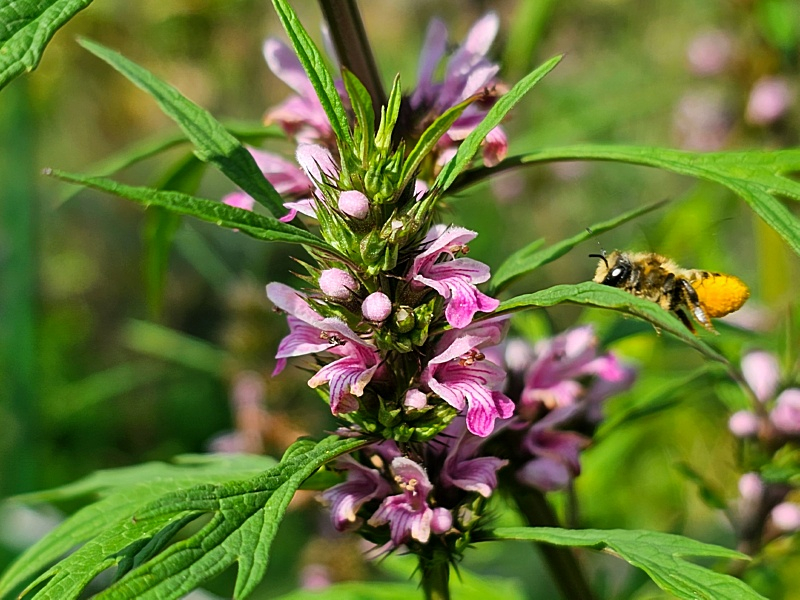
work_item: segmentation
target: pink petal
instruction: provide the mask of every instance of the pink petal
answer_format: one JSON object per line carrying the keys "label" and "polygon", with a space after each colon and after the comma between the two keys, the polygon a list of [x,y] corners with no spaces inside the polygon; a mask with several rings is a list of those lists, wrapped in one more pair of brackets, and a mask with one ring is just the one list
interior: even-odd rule
{"label": "pink petal", "polygon": [[255,201],[250,195],[240,191],[228,194],[222,198],[222,202],[230,206],[250,211],[252,211],[254,207]]}
{"label": "pink petal", "polygon": [[296,159],[311,180],[318,182],[323,181],[323,175],[331,180],[336,180],[338,176],[338,169],[329,150],[321,145],[313,144],[302,144],[297,147]]}
{"label": "pink petal", "polygon": [[271,71],[298,94],[307,97],[316,97],[313,87],[299,60],[293,51],[285,44],[273,38],[268,38],[263,45],[263,55]]}

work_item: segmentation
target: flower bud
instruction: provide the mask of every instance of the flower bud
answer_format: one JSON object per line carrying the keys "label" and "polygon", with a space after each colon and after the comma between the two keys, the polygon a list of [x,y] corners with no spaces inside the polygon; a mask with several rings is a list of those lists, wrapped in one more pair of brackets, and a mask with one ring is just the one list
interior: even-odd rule
{"label": "flower bud", "polygon": [[345,214],[355,219],[364,219],[369,213],[369,199],[362,193],[355,190],[349,190],[341,193],[339,197],[338,204],[339,209]]}
{"label": "flower bud", "polygon": [[335,268],[331,268],[321,272],[318,282],[321,290],[325,295],[333,299],[343,301],[347,300],[351,297],[352,293],[358,289],[359,285],[353,276],[349,273],[341,269]]}
{"label": "flower bud", "polygon": [[749,502],[754,502],[759,501],[764,492],[764,485],[761,479],[757,473],[751,472],[741,476],[738,483],[738,487],[740,495],[743,499]]}
{"label": "flower bud", "polygon": [[762,126],[771,124],[783,116],[791,105],[793,98],[793,93],[785,79],[778,77],[763,77],[756,82],[750,93],[745,115],[747,121],[752,124]]}
{"label": "flower bud", "polygon": [[414,329],[416,319],[410,308],[401,306],[395,313],[394,319],[397,330],[401,333],[408,333]]}
{"label": "flower bud", "polygon": [[778,396],[775,406],[770,415],[770,419],[777,429],[787,435],[796,435],[800,434],[800,389],[791,388],[784,391]]}
{"label": "flower bud", "polygon": [[366,297],[361,306],[362,314],[367,321],[378,323],[384,321],[391,314],[392,304],[387,295],[382,292],[375,292]]}
{"label": "flower bud", "polygon": [[752,411],[742,410],[731,415],[728,425],[730,430],[736,437],[745,438],[756,436],[759,430],[759,419]]}
{"label": "flower bud", "polygon": [[427,395],[418,389],[411,389],[406,392],[404,403],[405,407],[419,410],[423,408],[427,405]]}
{"label": "flower bud", "polygon": [[453,520],[450,511],[442,507],[438,507],[432,510],[432,517],[430,526],[431,530],[434,534],[441,534],[446,532],[451,528]]}
{"label": "flower bud", "polygon": [[782,502],[773,508],[770,515],[775,526],[782,531],[787,532],[792,532],[800,530],[800,506],[792,502]]}

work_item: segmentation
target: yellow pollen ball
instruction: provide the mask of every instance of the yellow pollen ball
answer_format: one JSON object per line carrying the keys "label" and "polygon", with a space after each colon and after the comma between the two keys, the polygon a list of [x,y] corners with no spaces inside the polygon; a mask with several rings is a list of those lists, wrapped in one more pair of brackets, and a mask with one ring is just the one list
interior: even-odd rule
{"label": "yellow pollen ball", "polygon": [[709,317],[716,318],[726,315],[739,309],[749,297],[750,292],[747,286],[738,278],[734,276],[714,273],[710,273],[708,277],[692,282],[692,286],[696,290],[699,301]]}

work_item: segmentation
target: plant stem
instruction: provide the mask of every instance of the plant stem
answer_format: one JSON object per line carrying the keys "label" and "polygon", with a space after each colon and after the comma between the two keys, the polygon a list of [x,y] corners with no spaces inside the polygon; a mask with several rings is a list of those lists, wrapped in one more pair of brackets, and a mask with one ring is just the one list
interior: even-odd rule
{"label": "plant stem", "polygon": [[349,70],[358,78],[368,91],[375,109],[377,128],[380,112],[379,107],[386,105],[386,95],[382,85],[376,63],[365,31],[356,0],[319,0],[320,7],[329,26],[331,37],[341,65]]}
{"label": "plant stem", "polygon": [[[537,544],[538,548],[552,575],[555,584],[559,589],[563,598],[570,600],[593,600],[595,596],[576,557],[570,549],[544,544]],[[541,492],[520,485],[509,476],[504,486],[510,491],[512,499],[529,526],[560,527],[557,517]]]}
{"label": "plant stem", "polygon": [[443,548],[435,548],[428,554],[419,556],[419,568],[422,579],[421,583],[423,588],[426,600],[450,600],[449,585],[449,579],[450,567],[446,550]]}

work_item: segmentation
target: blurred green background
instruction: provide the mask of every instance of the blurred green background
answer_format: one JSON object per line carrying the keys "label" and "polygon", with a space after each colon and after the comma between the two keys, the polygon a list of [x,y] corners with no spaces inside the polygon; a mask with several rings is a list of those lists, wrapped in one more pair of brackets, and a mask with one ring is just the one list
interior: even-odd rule
{"label": "blurred green background", "polygon": [[[266,282],[287,279],[294,266],[286,246],[266,244],[193,220],[174,221],[115,198],[71,190],[40,174],[45,166],[84,172],[131,145],[172,135],[177,130],[148,97],[75,43],[76,36],[86,36],[117,50],[157,74],[223,120],[258,124],[266,110],[290,93],[268,70],[260,53],[264,38],[282,32],[266,0],[108,0],[95,3],[56,35],[38,69],[0,92],[0,382],[0,496],[67,483],[96,470],[229,446],[277,454],[300,432],[319,434],[335,425],[299,370],[290,368],[278,379],[271,378],[277,341],[285,334],[284,319],[272,313],[263,293]],[[445,20],[456,42],[485,10],[497,10],[503,25],[493,53],[502,63],[501,77],[510,83],[552,55],[566,53],[566,59],[519,105],[506,125],[512,154],[540,147],[584,142],[658,145],[697,150],[797,147],[799,131],[800,6],[793,0],[661,0],[399,1],[362,1],[363,18],[386,82],[399,71],[408,90],[413,84],[425,23],[435,15]],[[509,253],[540,236],[552,243],[641,204],[669,198],[669,205],[600,238],[603,247],[659,251],[685,266],[734,273],[749,284],[754,296],[739,316],[754,332],[721,327],[720,346],[733,358],[754,347],[778,352],[786,368],[797,362],[800,261],[729,190],[654,170],[607,163],[561,163],[513,172],[461,194],[443,217],[479,231],[470,254],[496,268]],[[720,511],[707,507],[694,484],[675,466],[682,463],[703,474],[723,498],[734,499],[739,475],[735,442],[726,427],[728,411],[720,398],[737,392],[711,375],[683,387],[668,410],[608,432],[585,456],[584,472],[577,482],[582,527],[649,527],[731,546],[736,541]],[[634,391],[611,402],[611,413],[704,366],[701,356],[637,323],[606,314],[561,308],[519,320],[519,330],[544,334],[584,321],[592,321],[612,347],[642,369]],[[268,580],[255,597],[272,597],[296,586],[304,567],[340,555],[338,578],[365,575],[359,548],[326,534],[325,516],[311,500],[300,505],[283,527]],[[494,546],[467,558],[467,567],[517,579],[524,596],[556,597],[531,548],[519,544],[511,555]],[[800,598],[800,562],[789,544],[750,571],[749,581],[770,598]],[[591,278],[597,244],[592,241],[515,284],[514,293]],[[606,557],[589,561],[608,598],[660,598],[640,574]],[[37,537],[55,513],[23,513],[0,512],[0,566]],[[144,186],[166,181],[189,152],[182,145],[114,176]],[[755,86],[766,81],[784,82],[786,108],[768,121],[748,107]],[[233,189],[218,173],[207,172],[200,183],[199,195],[217,199]],[[301,19],[317,40],[321,18],[315,2],[296,2]],[[290,150],[287,143],[267,139],[265,148]],[[249,391],[252,405],[230,403]],[[168,264],[164,281],[154,274],[165,260]],[[211,591],[225,595],[225,580]]]}

